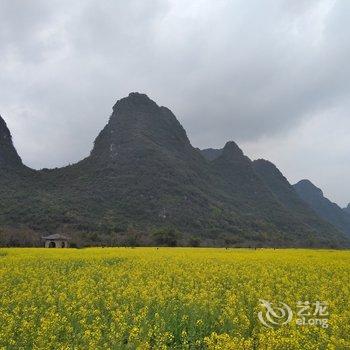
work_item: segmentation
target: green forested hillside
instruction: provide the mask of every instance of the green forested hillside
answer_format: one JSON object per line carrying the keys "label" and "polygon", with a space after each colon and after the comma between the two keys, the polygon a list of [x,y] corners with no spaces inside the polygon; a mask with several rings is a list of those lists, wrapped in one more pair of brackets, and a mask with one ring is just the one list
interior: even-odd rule
{"label": "green forested hillside", "polygon": [[[319,226],[311,227],[305,219],[290,212],[257,174],[251,162],[233,142],[227,143],[221,155],[212,161],[203,156],[199,150],[192,147],[184,129],[169,109],[159,106],[145,95],[133,93],[116,103],[108,123],[96,139],[90,156],[76,164],[58,169],[36,171],[26,168],[21,162],[11,143],[0,143],[2,160],[0,172],[0,224],[2,232],[22,232],[26,230],[39,234],[60,231],[67,232],[81,242],[126,242],[131,239],[136,243],[151,244],[154,231],[175,232],[179,243],[185,244],[196,239],[200,244],[223,245],[335,246],[345,244],[341,232],[319,220]],[[2,135],[10,134],[3,122],[1,131]]]}
{"label": "green forested hillside", "polygon": [[304,201],[322,218],[336,227],[350,237],[350,214],[344,210],[324,196],[322,190],[318,188],[308,180],[302,180],[293,186],[300,197]]}

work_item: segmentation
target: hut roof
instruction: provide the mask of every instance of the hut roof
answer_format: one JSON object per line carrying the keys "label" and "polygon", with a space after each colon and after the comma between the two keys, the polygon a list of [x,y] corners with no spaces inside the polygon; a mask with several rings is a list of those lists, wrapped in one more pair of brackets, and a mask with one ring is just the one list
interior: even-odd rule
{"label": "hut roof", "polygon": [[66,240],[70,239],[66,236],[59,234],[54,234],[47,236],[43,236],[42,239],[51,240]]}

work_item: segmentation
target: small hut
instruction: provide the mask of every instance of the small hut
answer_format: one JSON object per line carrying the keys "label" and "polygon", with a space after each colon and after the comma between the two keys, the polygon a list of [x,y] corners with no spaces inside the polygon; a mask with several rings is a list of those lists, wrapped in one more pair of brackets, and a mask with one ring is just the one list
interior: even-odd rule
{"label": "small hut", "polygon": [[43,240],[45,240],[45,248],[68,248],[69,244],[68,243],[68,237],[60,234],[53,234],[51,235],[42,237]]}

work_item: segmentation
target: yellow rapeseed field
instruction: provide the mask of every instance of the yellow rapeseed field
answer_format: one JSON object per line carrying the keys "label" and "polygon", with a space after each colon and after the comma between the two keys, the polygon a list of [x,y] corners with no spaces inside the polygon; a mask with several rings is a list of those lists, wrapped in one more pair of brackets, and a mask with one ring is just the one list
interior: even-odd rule
{"label": "yellow rapeseed field", "polygon": [[[162,248],[92,248],[88,249],[0,249],[0,349],[12,350],[27,349],[210,349],[298,349],[350,349],[350,251],[300,250],[277,250]],[[264,306],[261,299],[273,303],[276,313],[283,303],[288,306],[290,319],[281,320]],[[306,319],[323,317],[328,323],[328,327],[317,324],[297,324],[297,318],[306,314]],[[302,308],[298,301],[310,306]],[[259,312],[266,324],[259,320]],[[317,308],[317,303],[322,303],[323,308]]]}

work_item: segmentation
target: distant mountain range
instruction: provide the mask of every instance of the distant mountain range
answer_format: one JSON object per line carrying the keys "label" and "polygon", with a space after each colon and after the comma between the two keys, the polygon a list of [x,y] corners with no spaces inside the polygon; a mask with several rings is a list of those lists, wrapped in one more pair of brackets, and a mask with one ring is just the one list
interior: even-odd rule
{"label": "distant mountain range", "polygon": [[346,213],[350,214],[350,202],[347,207],[343,208],[343,209]]}
{"label": "distant mountain range", "polygon": [[[308,197],[305,187],[298,184],[293,187],[273,164],[264,160],[251,161],[234,142],[229,141],[222,150],[207,149],[202,151],[192,147],[184,129],[170,110],[158,105],[144,94],[132,93],[116,103],[108,123],[95,140],[90,156],[73,165],[57,169],[32,170],[23,164],[13,145],[10,133],[4,121],[0,116],[0,244],[10,237],[12,242],[22,242],[24,237],[28,238],[28,232],[37,235],[64,231],[80,242],[96,243],[125,242],[132,236],[144,244],[152,244],[152,231],[177,232],[180,244],[189,244],[195,240],[203,245],[328,247],[343,247],[349,245],[349,233],[347,223],[319,208],[314,197]],[[349,215],[346,211],[339,208],[345,219]]]}
{"label": "distant mountain range", "polygon": [[336,204],[332,202],[328,199],[324,197],[322,190],[318,188],[308,180],[302,180],[293,186],[299,195],[318,215],[332,224],[340,230],[350,236],[350,219],[349,208],[342,209]]}

